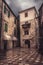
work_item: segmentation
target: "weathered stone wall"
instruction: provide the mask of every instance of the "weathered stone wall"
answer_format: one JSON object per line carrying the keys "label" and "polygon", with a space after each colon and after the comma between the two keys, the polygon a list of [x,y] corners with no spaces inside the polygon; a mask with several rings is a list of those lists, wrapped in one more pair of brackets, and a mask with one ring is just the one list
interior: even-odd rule
{"label": "weathered stone wall", "polygon": [[[5,36],[7,35],[11,37],[11,38],[14,37],[15,37],[14,34],[14,30],[15,28],[17,33],[17,22],[16,24],[14,23],[16,18],[12,13],[8,7],[3,1],[3,5],[2,16],[2,23],[3,21],[2,26],[3,24],[2,29],[2,46],[1,44],[2,48],[4,48],[4,44],[3,40],[8,40],[7,48],[10,49],[11,49],[13,45],[12,41],[6,38]],[[8,27],[8,29],[6,33],[5,31],[5,23],[7,23]],[[4,5],[5,5],[8,11],[6,12],[5,14],[4,11]],[[9,10],[10,12],[10,17],[8,17],[8,12]],[[15,35],[17,36],[17,34]],[[16,37],[16,38],[17,38],[18,37]]]}

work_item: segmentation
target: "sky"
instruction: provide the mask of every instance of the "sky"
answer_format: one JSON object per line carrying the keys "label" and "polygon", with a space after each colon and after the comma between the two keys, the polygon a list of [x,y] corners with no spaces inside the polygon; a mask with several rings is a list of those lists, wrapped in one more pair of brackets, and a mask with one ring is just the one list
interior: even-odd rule
{"label": "sky", "polygon": [[37,11],[38,11],[38,10],[43,2],[43,0],[6,0],[7,4],[8,4],[15,14],[17,16],[18,16],[18,12],[22,10],[24,10],[32,7],[35,6]]}

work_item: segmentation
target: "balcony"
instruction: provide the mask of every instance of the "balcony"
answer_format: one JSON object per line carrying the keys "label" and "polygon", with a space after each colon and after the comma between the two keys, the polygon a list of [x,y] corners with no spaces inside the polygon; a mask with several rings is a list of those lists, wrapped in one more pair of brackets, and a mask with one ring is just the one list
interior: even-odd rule
{"label": "balcony", "polygon": [[30,23],[26,23],[22,25],[22,28],[25,29],[30,28]]}

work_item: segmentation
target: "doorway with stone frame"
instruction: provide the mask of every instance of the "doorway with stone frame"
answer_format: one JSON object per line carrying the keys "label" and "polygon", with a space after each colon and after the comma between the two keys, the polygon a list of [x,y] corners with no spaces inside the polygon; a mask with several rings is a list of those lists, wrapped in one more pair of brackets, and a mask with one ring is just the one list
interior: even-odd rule
{"label": "doorway with stone frame", "polygon": [[28,40],[25,40],[25,45],[27,45],[29,49],[30,47],[30,40],[26,39]]}

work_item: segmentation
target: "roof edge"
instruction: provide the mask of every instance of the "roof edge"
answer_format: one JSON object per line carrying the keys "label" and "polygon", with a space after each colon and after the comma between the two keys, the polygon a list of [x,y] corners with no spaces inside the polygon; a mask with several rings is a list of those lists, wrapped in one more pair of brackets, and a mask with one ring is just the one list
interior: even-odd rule
{"label": "roof edge", "polygon": [[43,2],[39,9],[38,11],[40,11],[41,7],[42,9],[43,4]]}
{"label": "roof edge", "polygon": [[7,6],[15,17],[18,18],[16,16],[10,7],[6,2],[5,0],[2,0]]}
{"label": "roof edge", "polygon": [[34,7],[36,6],[32,7],[31,7],[27,9],[20,11],[18,12],[21,13],[28,10],[33,9],[35,10],[38,15],[36,8]]}

